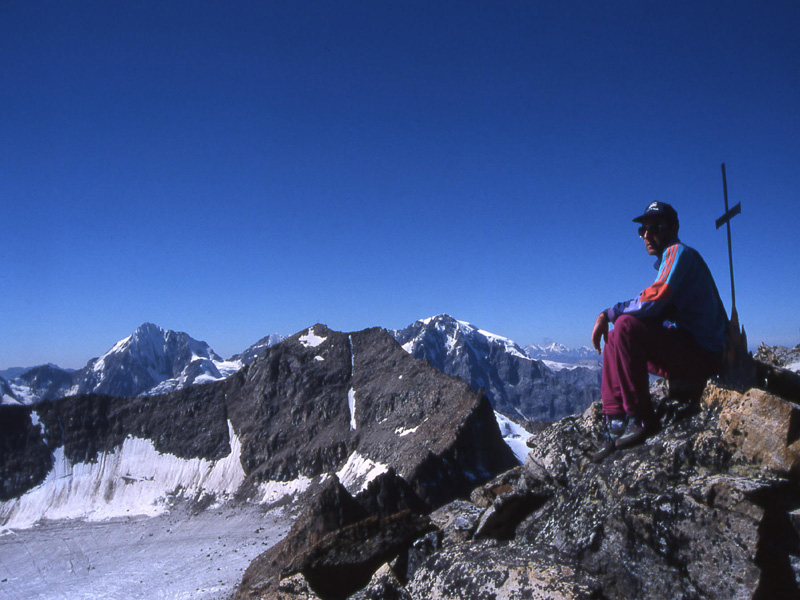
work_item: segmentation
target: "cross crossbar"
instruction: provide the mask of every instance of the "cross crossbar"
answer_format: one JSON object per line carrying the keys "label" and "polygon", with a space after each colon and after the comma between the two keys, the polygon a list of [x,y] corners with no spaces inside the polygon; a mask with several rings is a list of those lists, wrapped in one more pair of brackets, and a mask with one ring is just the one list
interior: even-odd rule
{"label": "cross crossbar", "polygon": [[729,222],[735,215],[741,214],[741,203],[737,203],[734,207],[729,210],[722,216],[715,221],[716,227],[718,229],[723,225]]}

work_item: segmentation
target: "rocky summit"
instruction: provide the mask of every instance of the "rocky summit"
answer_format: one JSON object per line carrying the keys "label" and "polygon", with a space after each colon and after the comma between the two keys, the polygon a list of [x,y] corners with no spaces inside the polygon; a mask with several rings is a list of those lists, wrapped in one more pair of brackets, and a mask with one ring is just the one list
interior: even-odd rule
{"label": "rocky summit", "polygon": [[[444,375],[428,365],[407,355],[385,330],[377,328],[346,334],[317,325],[267,350],[257,361],[225,382],[226,411],[243,442],[242,464],[255,481],[288,480],[336,471],[349,489],[357,490],[365,487],[364,466],[369,466],[373,475],[390,468],[412,485],[421,500],[434,506],[445,496],[452,496],[516,461],[500,435],[489,402],[458,379]],[[447,487],[437,484],[447,480]]]}
{"label": "rocky summit", "polygon": [[[534,436],[526,463],[510,470],[429,514],[425,522],[401,516],[407,536],[420,535],[399,552],[387,542],[384,554],[366,547],[364,534],[356,535],[351,521],[315,536],[294,536],[310,543],[283,553],[279,547],[268,557],[279,580],[268,590],[240,589],[240,597],[369,600],[386,599],[418,600],[551,599],[780,599],[800,596],[800,406],[758,388],[741,393],[709,384],[700,397],[684,398],[662,382],[653,390],[661,427],[640,445],[616,451],[597,464],[590,459],[603,442],[603,419],[598,402],[579,415],[563,418]],[[366,579],[363,573],[348,586],[319,586],[317,565],[339,561],[350,552],[375,569],[368,583],[354,592],[353,585]],[[371,540],[389,535],[394,524],[372,521]],[[321,522],[321,514],[304,522]]]}

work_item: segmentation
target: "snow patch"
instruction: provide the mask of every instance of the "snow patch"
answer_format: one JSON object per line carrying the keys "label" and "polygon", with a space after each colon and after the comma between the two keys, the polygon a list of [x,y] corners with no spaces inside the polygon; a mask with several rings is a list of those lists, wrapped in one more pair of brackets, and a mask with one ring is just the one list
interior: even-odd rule
{"label": "snow patch", "polygon": [[523,427],[496,411],[495,412],[495,417],[503,439],[510,448],[519,462],[524,463],[530,450],[525,443],[532,436]]}
{"label": "snow patch", "polygon": [[323,343],[328,337],[320,337],[314,333],[314,329],[313,327],[309,329],[307,334],[300,337],[298,341],[306,347],[317,347]]}
{"label": "snow patch", "polygon": [[355,494],[365,489],[371,480],[388,471],[388,465],[378,463],[366,457],[362,456],[355,450],[349,457],[345,464],[336,474],[342,484],[351,494]]}
{"label": "snow patch", "polygon": [[174,499],[199,499],[211,494],[218,505],[231,498],[243,482],[245,474],[240,462],[241,444],[229,420],[228,424],[231,451],[228,456],[216,461],[199,458],[185,459],[156,451],[152,440],[129,436],[120,447],[109,453],[101,453],[94,463],[73,463],[65,457],[63,446],[54,451],[54,465],[44,482],[17,499],[0,503],[0,523],[9,528],[27,528],[42,520],[77,519],[96,521],[133,515],[155,516],[166,512]]}
{"label": "snow patch", "polygon": [[452,353],[457,346],[458,340],[457,334],[457,330],[451,335],[449,335],[446,341],[446,353],[448,354]]}
{"label": "snow patch", "polygon": [[294,496],[306,490],[312,483],[314,479],[301,476],[296,479],[291,481],[269,481],[259,484],[258,488],[259,496],[259,503],[264,504],[272,504],[288,496]]}
{"label": "snow patch", "polygon": [[216,361],[212,361],[219,371],[223,379],[228,377],[232,375],[242,369],[244,365],[241,360],[229,360],[220,362]]}
{"label": "snow patch", "polygon": [[575,370],[581,367],[580,365],[564,363],[547,360],[540,360],[544,365],[552,371],[571,370]]}
{"label": "snow patch", "polygon": [[30,417],[32,424],[36,427],[38,426],[40,431],[42,431],[41,423],[38,414],[35,410],[31,410]]}
{"label": "snow patch", "polygon": [[[17,398],[18,402],[16,401],[11,402],[11,404],[34,404],[40,400],[40,399],[32,389],[26,385],[22,385],[15,383],[9,383],[11,390]],[[14,399],[9,396],[12,401]]]}
{"label": "snow patch", "polygon": [[[348,393],[348,404],[350,415],[350,425],[352,430],[357,429],[357,424],[355,416],[356,400],[355,394],[356,394],[355,390],[352,386]],[[353,345],[352,335],[348,336],[349,342],[351,361],[351,371],[350,376],[352,381],[354,375],[355,365]]]}
{"label": "snow patch", "polygon": [[418,426],[411,428],[406,429],[401,427],[396,429],[395,432],[399,437],[403,437],[412,433],[416,432],[419,427],[419,424]]}
{"label": "snow patch", "polygon": [[315,361],[322,362],[325,360],[324,357],[320,356],[315,356],[314,359]]}
{"label": "snow patch", "polygon": [[348,393],[348,404],[350,415],[350,426],[353,431],[357,428],[357,424],[355,414],[355,404],[356,400],[355,395],[355,389],[351,388]]}

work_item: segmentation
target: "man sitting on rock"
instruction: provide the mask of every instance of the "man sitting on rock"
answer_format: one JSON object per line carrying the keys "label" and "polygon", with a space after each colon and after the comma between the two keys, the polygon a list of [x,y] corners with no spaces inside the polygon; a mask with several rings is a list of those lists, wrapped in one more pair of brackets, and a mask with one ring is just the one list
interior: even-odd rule
{"label": "man sitting on rock", "polygon": [[[601,460],[616,448],[623,448],[642,441],[657,425],[650,396],[648,372],[667,378],[704,380],[718,372],[722,364],[727,323],[727,315],[710,271],[698,252],[678,240],[679,223],[676,211],[669,204],[656,201],[648,205],[644,213],[632,220],[641,224],[638,231],[648,253],[658,258],[654,267],[659,270],[655,282],[643,291],[635,299],[619,303],[605,310],[598,316],[592,332],[592,343],[597,352],[601,354],[601,339],[605,339],[601,391],[608,436],[608,441],[593,459]],[[609,323],[615,324],[609,332]]]}

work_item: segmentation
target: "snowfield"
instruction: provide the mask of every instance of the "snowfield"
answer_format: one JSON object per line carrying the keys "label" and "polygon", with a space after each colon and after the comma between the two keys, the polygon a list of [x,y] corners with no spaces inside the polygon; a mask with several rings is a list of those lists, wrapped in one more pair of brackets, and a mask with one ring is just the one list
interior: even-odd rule
{"label": "snowfield", "polygon": [[293,518],[281,508],[268,511],[256,506],[227,507],[192,515],[182,509],[153,518],[128,518],[99,522],[65,521],[48,523],[20,531],[6,530],[0,537],[0,598],[7,600],[78,600],[101,599],[107,600],[170,599],[221,600],[231,596],[251,560],[286,536]]}

